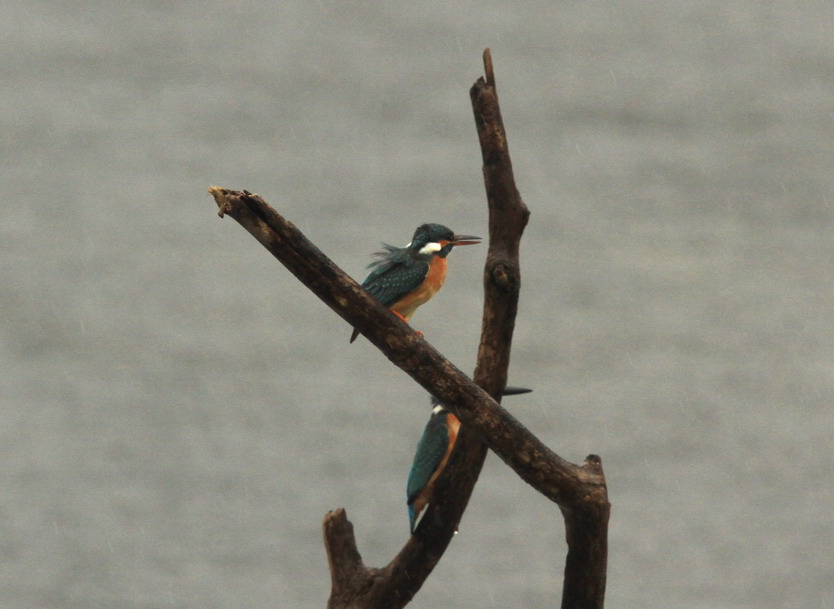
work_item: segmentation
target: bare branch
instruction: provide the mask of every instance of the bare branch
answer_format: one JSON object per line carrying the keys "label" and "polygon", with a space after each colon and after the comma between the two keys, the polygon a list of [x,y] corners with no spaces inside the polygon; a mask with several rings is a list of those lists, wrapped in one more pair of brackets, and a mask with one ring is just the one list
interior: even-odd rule
{"label": "bare branch", "polygon": [[412,598],[441,557],[457,527],[478,476],[488,446],[534,488],[557,503],[564,514],[569,550],[566,565],[562,607],[602,609],[605,585],[608,504],[604,477],[598,456],[589,456],[582,465],[573,465],[552,452],[489,396],[500,396],[505,385],[520,284],[518,245],[529,214],[515,187],[497,97],[489,50],[484,55],[486,78],[474,83],[471,94],[484,162],[484,173],[490,216],[490,245],[484,273],[485,310],[475,378],[484,391],[410,328],[371,297],[258,195],[219,188],[210,188],[222,215],[231,215],[322,300],[411,377],[455,412],[463,424],[461,437],[446,469],[435,487],[434,498],[415,533],[394,560],[381,570],[364,566],[344,510],[337,510],[326,515],[323,528],[333,584],[329,608],[401,608]]}

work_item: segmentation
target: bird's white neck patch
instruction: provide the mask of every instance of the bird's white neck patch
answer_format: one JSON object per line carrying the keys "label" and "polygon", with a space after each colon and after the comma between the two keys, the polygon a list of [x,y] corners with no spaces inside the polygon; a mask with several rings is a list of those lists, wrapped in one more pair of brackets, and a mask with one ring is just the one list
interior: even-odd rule
{"label": "bird's white neck patch", "polygon": [[436,415],[439,414],[445,410],[445,407],[441,405],[438,405],[434,407],[432,411],[432,415]]}
{"label": "bird's white neck patch", "polygon": [[429,242],[419,250],[419,254],[424,255],[435,253],[441,251],[442,247],[440,243],[434,242]]}

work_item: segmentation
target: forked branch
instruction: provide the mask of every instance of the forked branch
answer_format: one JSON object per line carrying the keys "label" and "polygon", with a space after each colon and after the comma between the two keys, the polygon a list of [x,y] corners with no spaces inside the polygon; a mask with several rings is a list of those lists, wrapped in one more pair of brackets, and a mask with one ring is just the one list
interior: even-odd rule
{"label": "forked branch", "polygon": [[419,589],[441,557],[456,530],[478,476],[488,446],[534,488],[558,504],[565,518],[568,547],[562,608],[603,608],[607,551],[608,504],[604,477],[599,458],[591,455],[580,465],[571,464],[553,453],[490,396],[500,396],[505,385],[520,284],[518,245],[529,214],[516,189],[497,98],[489,50],[484,55],[486,78],[479,79],[472,88],[471,95],[482,151],[490,220],[490,242],[484,274],[485,308],[474,383],[422,338],[369,295],[258,195],[219,188],[210,188],[222,215],[231,215],[322,300],[352,326],[360,329],[388,358],[460,416],[463,434],[435,489],[434,498],[418,528],[399,553],[385,568],[377,569],[363,565],[351,526],[343,509],[326,514],[323,533],[333,582],[328,608],[385,609],[403,607]]}

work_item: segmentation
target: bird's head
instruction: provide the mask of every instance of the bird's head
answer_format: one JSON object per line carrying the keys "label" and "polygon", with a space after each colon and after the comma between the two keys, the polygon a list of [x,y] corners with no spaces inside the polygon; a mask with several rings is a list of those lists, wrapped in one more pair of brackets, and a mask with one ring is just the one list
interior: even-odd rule
{"label": "bird's head", "polygon": [[457,235],[448,228],[442,225],[433,223],[419,225],[408,248],[418,254],[426,256],[439,255],[443,257],[447,256],[454,246],[470,245],[480,243],[481,237],[467,235]]}

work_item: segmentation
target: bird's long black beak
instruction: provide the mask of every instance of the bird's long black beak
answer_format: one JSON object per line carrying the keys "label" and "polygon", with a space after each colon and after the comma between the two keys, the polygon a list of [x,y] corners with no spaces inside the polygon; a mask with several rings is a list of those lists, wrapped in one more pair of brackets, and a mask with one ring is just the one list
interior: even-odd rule
{"label": "bird's long black beak", "polygon": [[532,392],[533,390],[529,388],[518,387],[512,386],[506,386],[504,390],[503,395],[507,396],[523,394]]}
{"label": "bird's long black beak", "polygon": [[481,239],[480,237],[468,235],[454,235],[452,245],[456,246],[476,244],[480,243]]}

